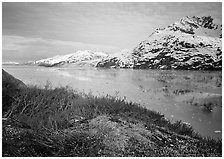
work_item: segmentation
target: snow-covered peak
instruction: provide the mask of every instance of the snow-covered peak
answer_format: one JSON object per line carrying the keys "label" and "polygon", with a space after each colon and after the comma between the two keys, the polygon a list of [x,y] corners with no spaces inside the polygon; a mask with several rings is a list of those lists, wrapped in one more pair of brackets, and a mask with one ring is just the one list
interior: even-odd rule
{"label": "snow-covered peak", "polygon": [[106,53],[100,52],[95,52],[88,50],[81,51],[83,50],[81,50],[77,51],[77,52],[65,55],[59,55],[52,57],[36,61],[33,63],[35,64],[43,66],[49,66],[62,65],[68,63],[84,62],[96,60],[104,58],[108,56]]}
{"label": "snow-covered peak", "polygon": [[90,50],[78,51],[74,53],[66,55],[53,57],[33,62],[36,64],[44,66],[55,66],[73,63],[79,65],[91,64],[91,66],[113,68],[136,68],[177,69],[222,69],[222,46],[221,25],[214,24],[212,16],[196,17],[197,16],[189,17],[187,16],[163,29],[157,29],[145,40],[141,42],[132,50],[123,50],[109,55],[102,52],[94,52]]}
{"label": "snow-covered peak", "polygon": [[188,34],[199,35],[205,36],[218,37],[221,35],[221,25],[215,24],[213,22],[213,18],[210,16],[197,17],[195,16],[191,17],[187,16],[182,18],[178,21],[170,25],[165,29],[163,30],[168,31],[180,32]]}
{"label": "snow-covered peak", "polygon": [[105,53],[101,52],[95,52],[88,50],[86,50],[82,51],[80,50],[76,52],[77,53],[71,54],[73,55],[69,57],[68,61],[71,62],[75,60],[76,61],[80,61],[91,60],[101,58],[109,56]]}
{"label": "snow-covered peak", "polygon": [[201,18],[195,16],[191,17],[187,16],[172,24],[165,28],[161,29],[157,29],[145,40],[139,43],[131,52],[127,51],[121,52],[114,54],[112,58],[103,60],[98,63],[97,67],[136,68],[145,68],[168,69],[221,69],[222,57],[222,40],[220,35],[221,33],[221,26],[213,23],[213,18],[209,16],[199,17]]}
{"label": "snow-covered peak", "polygon": [[34,62],[36,63],[34,64],[46,63],[51,64],[58,63],[62,61],[66,61],[67,59],[73,55],[74,54],[70,54],[66,55],[57,55],[53,57],[48,58],[39,60]]}
{"label": "snow-covered peak", "polygon": [[[220,66],[222,55],[222,40],[219,35],[221,29],[218,25],[213,23],[213,20],[210,16],[201,18],[193,16],[194,17],[184,17],[179,21],[174,23],[163,29],[158,29],[145,40],[143,41],[134,49],[133,54],[137,57],[136,61],[143,61],[144,64],[144,68],[158,68],[162,67],[171,68],[177,68],[200,69],[220,69],[221,65]],[[141,67],[143,64],[139,64]]]}
{"label": "snow-covered peak", "polygon": [[2,62],[3,65],[16,65],[20,64],[20,63],[12,61],[8,61],[6,62]]}

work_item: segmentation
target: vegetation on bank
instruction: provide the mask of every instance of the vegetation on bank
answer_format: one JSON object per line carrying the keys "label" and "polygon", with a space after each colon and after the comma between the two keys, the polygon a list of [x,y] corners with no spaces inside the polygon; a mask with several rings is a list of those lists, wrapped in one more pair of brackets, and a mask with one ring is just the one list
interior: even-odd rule
{"label": "vegetation on bank", "polygon": [[6,72],[7,71],[2,70],[2,111],[4,112],[8,110],[11,105],[11,103],[12,103],[14,99],[13,100],[14,95],[20,92],[21,88],[25,88],[26,86],[23,82],[15,78],[11,75]]}
{"label": "vegetation on bank", "polygon": [[[78,92],[69,87],[51,88],[48,84],[44,89],[36,87],[21,87],[17,93],[13,94],[13,100],[3,112],[3,131],[2,148],[3,156],[69,156],[156,156],[222,156],[222,145],[221,140],[217,140],[210,138],[205,138],[196,133],[190,126],[179,121],[172,123],[159,113],[142,107],[138,103],[126,102],[125,100],[110,96],[104,96],[98,97],[88,94]],[[8,94],[10,90],[7,90],[3,88],[3,94]]]}

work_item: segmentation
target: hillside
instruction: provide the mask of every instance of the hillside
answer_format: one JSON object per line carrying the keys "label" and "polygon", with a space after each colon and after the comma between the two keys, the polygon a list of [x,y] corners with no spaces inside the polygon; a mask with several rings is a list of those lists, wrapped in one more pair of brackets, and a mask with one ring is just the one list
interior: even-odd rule
{"label": "hillside", "polygon": [[[136,103],[127,102],[123,99],[118,99],[117,97],[107,96],[96,97],[90,94],[80,93],[68,87],[55,88],[53,89],[48,86],[43,89],[36,87],[26,87],[20,82],[4,71],[3,72],[3,86],[14,87],[18,85],[24,88],[12,96],[17,100],[10,104],[7,112],[3,114],[2,129],[2,157],[67,157],[65,156],[73,157],[77,156],[80,157],[112,157],[131,156],[135,157],[184,156],[222,156],[222,143],[220,139],[214,139],[200,136],[200,134],[195,133],[192,127],[180,121],[171,122],[161,113],[149,110]],[[5,90],[2,95],[5,95]]]}
{"label": "hillside", "polygon": [[136,68],[140,69],[144,68],[163,69],[178,69],[211,70],[220,70],[222,67],[222,46],[221,29],[221,25],[217,25],[213,23],[212,17],[200,17],[187,17],[183,18],[178,22],[176,22],[163,29],[158,29],[151,34],[148,38],[140,43],[131,51],[130,50],[131,58],[129,55],[129,63],[128,63],[118,56],[111,57],[103,60],[98,63],[96,67],[107,67],[109,66],[121,68]]}
{"label": "hillside", "polygon": [[22,90],[20,89],[26,88],[26,85],[21,81],[15,78],[2,69],[2,109],[3,107],[2,111],[3,113],[7,111],[9,108],[11,104],[14,100],[14,96]]}

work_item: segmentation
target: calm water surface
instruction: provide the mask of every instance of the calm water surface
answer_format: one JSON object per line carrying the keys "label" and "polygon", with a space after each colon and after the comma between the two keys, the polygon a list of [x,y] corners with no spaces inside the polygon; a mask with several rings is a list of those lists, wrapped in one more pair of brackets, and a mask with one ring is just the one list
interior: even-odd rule
{"label": "calm water surface", "polygon": [[[124,98],[129,101],[140,103],[141,105],[150,109],[158,111],[164,114],[168,118],[172,120],[181,120],[184,122],[190,123],[196,131],[203,135],[221,138],[221,134],[214,131],[221,131],[222,127],[222,108],[216,107],[211,113],[207,113],[201,110],[199,107],[177,102],[168,97],[165,97],[161,90],[164,88],[164,84],[156,78],[165,71],[155,70],[143,70],[121,69],[106,69],[84,68],[49,68],[34,66],[17,66],[3,65],[3,69],[4,69],[15,77],[21,80],[26,84],[44,86],[48,80],[54,86],[70,86],[80,91],[91,92],[95,95],[105,95],[107,94]],[[171,73],[177,76],[184,75],[189,72],[179,71],[171,71]],[[221,94],[221,89],[214,92]],[[196,73],[198,72],[190,72],[192,73]]]}

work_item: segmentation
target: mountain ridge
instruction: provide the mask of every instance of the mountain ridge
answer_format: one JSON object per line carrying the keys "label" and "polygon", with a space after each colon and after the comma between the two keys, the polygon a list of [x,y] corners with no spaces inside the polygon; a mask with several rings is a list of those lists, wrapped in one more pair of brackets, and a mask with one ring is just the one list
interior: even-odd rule
{"label": "mountain ridge", "polygon": [[214,24],[211,16],[196,17],[196,16],[191,17],[187,16],[170,25],[165,28],[157,29],[148,36],[148,38],[139,43],[133,50],[123,50],[120,52],[112,54],[108,54],[101,52],[95,52],[88,50],[82,51],[78,51],[75,53],[62,56],[57,56],[33,62],[33,64],[36,64],[40,66],[46,66],[50,67],[55,66],[62,66],[60,65],[75,63],[81,66],[87,64],[95,67],[116,68],[122,68],[145,69],[149,68],[152,69],[176,69],[199,70],[222,70],[222,33],[221,35],[222,25]]}
{"label": "mountain ridge", "polygon": [[[133,63],[132,68],[143,69],[147,68],[158,69],[190,69],[201,70],[199,69],[208,70],[213,69],[217,70],[221,69],[222,61],[222,43],[221,34],[219,37],[215,36],[210,36],[214,30],[216,34],[216,31],[222,27],[214,24],[211,16],[198,18],[194,16],[192,18],[188,17],[183,18],[178,22],[176,22],[163,29],[157,29],[145,40],[141,42],[133,49],[132,53],[132,57]],[[110,60],[102,60],[98,65],[98,67],[102,67],[107,66],[108,68],[108,63],[113,63],[114,59]],[[118,64],[114,62],[114,65],[111,67],[123,67]]]}
{"label": "mountain ridge", "polygon": [[33,64],[35,65],[49,67],[58,66],[66,64],[70,64],[79,62],[88,63],[91,65],[93,65],[99,61],[103,58],[107,57],[108,55],[106,53],[100,52],[94,52],[89,50],[85,50],[83,51],[79,50],[77,52],[65,55],[59,55],[52,57],[44,59],[42,59],[37,61],[33,61],[29,64]]}

